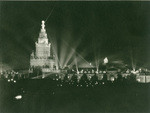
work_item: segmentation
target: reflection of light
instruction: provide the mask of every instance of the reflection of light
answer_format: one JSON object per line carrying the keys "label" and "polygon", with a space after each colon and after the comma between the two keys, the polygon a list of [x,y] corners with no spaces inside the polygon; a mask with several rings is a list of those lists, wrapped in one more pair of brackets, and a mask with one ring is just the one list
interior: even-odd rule
{"label": "reflection of light", "polygon": [[16,83],[16,80],[14,80],[14,83]]}
{"label": "reflection of light", "polygon": [[10,80],[13,81],[13,79]]}
{"label": "reflection of light", "polygon": [[10,79],[8,79],[8,82],[10,82]]}
{"label": "reflection of light", "polygon": [[14,98],[18,100],[22,98],[22,96],[20,95],[18,95]]}
{"label": "reflection of light", "polygon": [[104,84],[104,82],[101,83]]}

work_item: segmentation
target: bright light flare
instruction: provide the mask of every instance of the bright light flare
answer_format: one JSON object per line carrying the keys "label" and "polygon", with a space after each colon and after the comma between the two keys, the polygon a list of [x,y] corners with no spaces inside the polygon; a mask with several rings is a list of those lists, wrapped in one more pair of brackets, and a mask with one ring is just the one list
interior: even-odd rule
{"label": "bright light flare", "polygon": [[113,82],[115,80],[114,77],[111,77],[111,81]]}
{"label": "bright light flare", "polygon": [[22,95],[18,95],[14,98],[17,100],[18,100],[22,99]]}
{"label": "bright light flare", "polygon": [[139,73],[138,69],[137,71],[133,70],[130,72],[133,74],[138,74]]}
{"label": "bright light flare", "polygon": [[107,64],[108,62],[108,58],[106,56],[104,59],[104,64]]}

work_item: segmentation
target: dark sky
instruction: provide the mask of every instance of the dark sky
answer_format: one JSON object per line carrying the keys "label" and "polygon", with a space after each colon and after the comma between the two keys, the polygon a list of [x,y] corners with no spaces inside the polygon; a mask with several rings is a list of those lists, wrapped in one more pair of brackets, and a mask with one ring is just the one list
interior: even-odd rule
{"label": "dark sky", "polygon": [[131,64],[131,58],[132,56],[137,65],[141,66],[150,67],[150,6],[150,2],[0,2],[0,25],[1,51],[1,55],[3,62],[9,65],[14,68],[27,68],[29,65],[29,57],[31,53],[35,48],[35,41],[37,41],[38,36],[40,29],[41,20],[45,20],[51,11],[54,6],[55,7],[50,17],[46,23],[46,27],[47,33],[50,40],[50,36],[56,39],[58,44],[58,48],[60,48],[64,40],[72,47],[74,47],[79,43],[77,47],[77,52],[85,54],[85,59],[89,61],[93,60],[95,54],[101,58],[106,56],[113,60],[123,60],[126,64]]}

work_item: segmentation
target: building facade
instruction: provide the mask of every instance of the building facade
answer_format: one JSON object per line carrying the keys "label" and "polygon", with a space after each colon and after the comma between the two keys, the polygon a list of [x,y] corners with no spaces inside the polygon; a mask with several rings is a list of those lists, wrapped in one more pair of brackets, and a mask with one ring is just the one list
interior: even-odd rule
{"label": "building facade", "polygon": [[45,27],[45,23],[46,22],[42,21],[41,30],[39,34],[38,40],[35,44],[36,50],[31,53],[30,60],[30,65],[31,69],[33,67],[41,67],[42,70],[47,70],[45,71],[50,72],[57,69],[56,64],[55,58],[53,54],[52,56],[51,46],[51,42],[50,44],[47,37],[47,35]]}

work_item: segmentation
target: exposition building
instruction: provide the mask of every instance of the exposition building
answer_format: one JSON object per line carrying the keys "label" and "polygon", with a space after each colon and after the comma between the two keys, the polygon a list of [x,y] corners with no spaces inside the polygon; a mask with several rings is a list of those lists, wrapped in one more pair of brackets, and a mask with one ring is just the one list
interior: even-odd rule
{"label": "exposition building", "polygon": [[52,55],[51,43],[48,40],[46,31],[45,26],[45,21],[42,21],[41,30],[39,34],[38,41],[36,42],[35,43],[36,50],[31,53],[30,62],[30,67],[32,68],[39,67],[41,68],[43,72],[51,72],[57,70],[58,68],[56,64],[55,57],[56,56]]}

